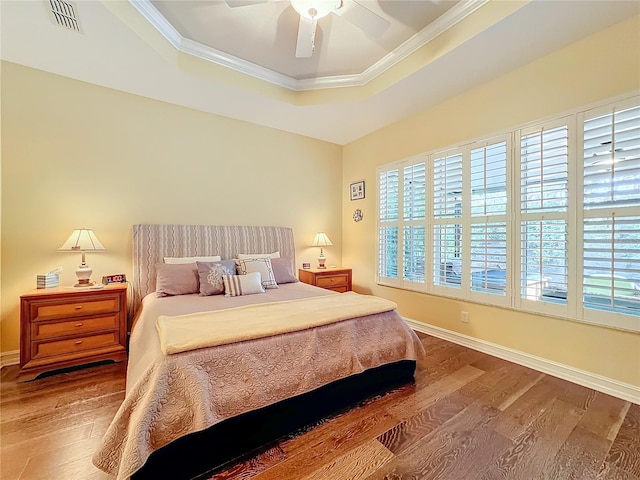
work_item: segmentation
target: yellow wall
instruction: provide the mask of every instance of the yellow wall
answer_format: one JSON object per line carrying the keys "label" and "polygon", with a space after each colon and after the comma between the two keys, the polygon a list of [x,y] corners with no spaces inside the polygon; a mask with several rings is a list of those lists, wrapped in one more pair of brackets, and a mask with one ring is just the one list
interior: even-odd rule
{"label": "yellow wall", "polygon": [[[18,296],[34,287],[36,274],[61,264],[65,269],[61,283],[72,284],[79,257],[56,252],[74,227],[91,226],[109,251],[87,256],[96,278],[108,273],[131,273],[131,225],[138,223],[272,224],[293,226],[298,242],[298,262],[314,261],[317,251],[306,246],[316,231],[326,230],[335,245],[326,251],[328,262],[354,267],[354,289],[394,299],[407,317],[636,385],[640,385],[640,335],[375,285],[375,170],[378,165],[486,135],[628,92],[640,87],[640,17],[636,17],[343,147],[139,97],[4,62],[1,71],[2,147],[1,352],[17,351],[19,331]],[[345,196],[349,182],[367,180],[367,197],[354,203]],[[355,224],[351,217],[355,208],[364,210],[364,221]],[[458,320],[460,310],[469,311],[471,322],[464,325]]]}
{"label": "yellow wall", "polygon": [[80,255],[56,252],[75,227],[92,228],[108,252],[87,255],[87,263],[94,268],[93,280],[110,273],[131,273],[131,233],[133,223],[181,223],[235,225],[276,225],[293,227],[297,242],[297,263],[316,261],[318,251],[308,247],[317,231],[325,231],[335,244],[325,251],[329,263],[341,263],[341,146],[151,100],[4,62],[1,69],[2,147],[2,292],[1,352],[10,352],[19,349],[19,296],[36,287],[36,275],[61,264],[64,268],[61,284],[75,284],[73,271],[80,261]]}
{"label": "yellow wall", "polygon": [[[640,335],[555,318],[545,317],[380,286],[375,284],[376,221],[376,166],[471,139],[492,135],[521,124],[548,117],[640,88],[640,17],[635,17],[596,34],[418,114],[362,138],[345,146],[343,156],[343,179],[345,192],[352,181],[366,180],[367,198],[352,202],[343,195],[343,264],[354,267],[354,289],[388,298],[398,303],[400,312],[409,318],[532,354],[640,387]],[[365,219],[357,224],[351,218],[355,208],[363,209]],[[467,325],[459,322],[462,309],[469,312],[470,321]]]}

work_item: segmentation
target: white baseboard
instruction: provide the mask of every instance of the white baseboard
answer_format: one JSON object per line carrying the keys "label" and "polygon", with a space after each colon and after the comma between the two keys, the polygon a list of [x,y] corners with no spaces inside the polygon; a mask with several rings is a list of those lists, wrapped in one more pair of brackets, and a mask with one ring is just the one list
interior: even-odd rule
{"label": "white baseboard", "polygon": [[20,357],[19,354],[20,354],[19,350],[14,350],[16,351],[11,351],[0,353],[0,368],[11,365],[19,364]]}
{"label": "white baseboard", "polygon": [[426,324],[404,317],[405,320],[414,330],[440,338],[511,362],[516,363],[553,376],[635,403],[640,405],[640,387],[622,382],[590,372],[579,369],[496,344],[431,325]]}

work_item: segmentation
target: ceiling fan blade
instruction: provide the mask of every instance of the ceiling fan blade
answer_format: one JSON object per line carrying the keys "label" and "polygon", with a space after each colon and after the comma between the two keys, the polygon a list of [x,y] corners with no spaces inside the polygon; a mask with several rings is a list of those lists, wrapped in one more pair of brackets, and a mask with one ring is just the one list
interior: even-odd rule
{"label": "ceiling fan blade", "polygon": [[333,13],[342,17],[362,30],[366,34],[375,38],[380,37],[387,29],[391,25],[388,21],[359,3],[353,0],[342,0],[343,4],[341,8],[337,9]]}
{"label": "ceiling fan blade", "polygon": [[241,7],[246,6],[264,3],[266,3],[273,0],[225,0],[228,6],[231,8]]}
{"label": "ceiling fan blade", "polygon": [[304,17],[300,16],[296,49],[296,54],[294,55],[298,58],[307,58],[312,57],[315,47],[315,36],[317,21],[307,19]]}

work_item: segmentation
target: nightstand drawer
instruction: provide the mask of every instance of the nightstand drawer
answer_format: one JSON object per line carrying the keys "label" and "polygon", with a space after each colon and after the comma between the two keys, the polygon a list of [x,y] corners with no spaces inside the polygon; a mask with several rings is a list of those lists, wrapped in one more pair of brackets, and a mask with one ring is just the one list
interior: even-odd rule
{"label": "nightstand drawer", "polygon": [[349,289],[347,285],[341,285],[343,286],[327,287],[326,286],[327,289],[340,293],[344,293],[348,291],[349,291]]}
{"label": "nightstand drawer", "polygon": [[35,359],[84,351],[112,345],[117,345],[119,342],[119,333],[116,331],[101,334],[88,336],[71,338],[56,341],[44,342],[32,342],[32,353],[31,358]]}
{"label": "nightstand drawer", "polygon": [[68,303],[56,302],[33,302],[31,305],[31,320],[35,322],[40,321],[79,316],[92,315],[104,313],[118,312],[120,309],[119,297],[116,295],[106,298],[93,299],[83,299]]}
{"label": "nightstand drawer", "polygon": [[298,272],[299,280],[304,283],[326,289],[341,293],[347,292],[352,290],[352,270],[348,268],[331,267],[326,269],[300,269]]}
{"label": "nightstand drawer", "polygon": [[336,274],[334,275],[321,275],[317,276],[316,283],[317,287],[328,288],[338,286],[346,286],[348,283],[348,274]]}
{"label": "nightstand drawer", "polygon": [[119,329],[119,314],[116,313],[111,315],[83,319],[54,322],[38,322],[32,324],[32,339],[37,339],[48,338],[106,330]]}

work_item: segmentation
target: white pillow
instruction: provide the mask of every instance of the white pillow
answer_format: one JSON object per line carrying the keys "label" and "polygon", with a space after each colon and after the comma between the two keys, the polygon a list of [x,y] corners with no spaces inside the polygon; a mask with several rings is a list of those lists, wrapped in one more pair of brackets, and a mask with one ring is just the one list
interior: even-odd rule
{"label": "white pillow", "polygon": [[164,257],[164,263],[169,264],[178,264],[195,263],[199,261],[202,262],[212,262],[221,261],[221,256],[194,256],[192,257]]}
{"label": "white pillow", "polygon": [[238,254],[238,259],[242,259],[263,258],[280,258],[280,253],[281,252],[277,251],[269,254]]}
{"label": "white pillow", "polygon": [[259,273],[261,277],[261,282],[264,289],[273,289],[278,287],[274,274],[271,262],[271,258],[265,257],[267,258],[260,258],[238,259],[236,263],[238,272],[240,275],[244,275],[255,272]]}
{"label": "white pillow", "polygon": [[254,294],[265,293],[263,286],[262,288],[260,273],[255,272],[244,275],[222,275],[225,291],[224,296],[228,297]]}

